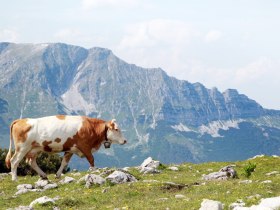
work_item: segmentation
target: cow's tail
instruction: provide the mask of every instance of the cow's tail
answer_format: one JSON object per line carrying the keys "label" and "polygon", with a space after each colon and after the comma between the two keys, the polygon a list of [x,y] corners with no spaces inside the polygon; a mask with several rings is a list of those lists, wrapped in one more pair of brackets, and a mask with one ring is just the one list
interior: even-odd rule
{"label": "cow's tail", "polygon": [[11,124],[10,129],[10,144],[8,153],[7,153],[5,161],[7,168],[11,168],[11,161],[10,161],[12,157],[12,140],[13,140],[12,136],[12,132],[13,126],[17,121],[15,121]]}

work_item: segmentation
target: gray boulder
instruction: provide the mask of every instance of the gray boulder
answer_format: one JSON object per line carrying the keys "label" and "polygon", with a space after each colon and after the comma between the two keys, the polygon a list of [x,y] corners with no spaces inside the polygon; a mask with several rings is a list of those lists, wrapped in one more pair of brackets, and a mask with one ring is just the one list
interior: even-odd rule
{"label": "gray boulder", "polygon": [[36,182],[35,183],[35,188],[38,189],[43,189],[46,185],[50,183],[49,180],[46,180],[40,179]]}
{"label": "gray boulder", "polygon": [[150,157],[146,158],[148,159],[145,159],[143,163],[138,167],[141,173],[145,173],[143,174],[150,173],[160,173],[160,171],[156,169],[159,167],[160,163],[159,161],[154,160]]}
{"label": "gray boulder", "polygon": [[55,199],[50,198],[46,196],[42,196],[44,197],[41,197],[31,202],[29,206],[32,207],[37,204],[41,204],[50,203],[55,204]]}
{"label": "gray boulder", "polygon": [[218,172],[214,172],[207,175],[203,175],[203,177],[201,177],[205,180],[227,180],[229,178],[235,178],[237,177],[237,173],[236,172],[233,168],[235,166],[228,166],[221,168]]}
{"label": "gray boulder", "polygon": [[84,178],[84,179],[86,183],[85,187],[86,186],[88,189],[91,185],[96,184],[101,185],[105,183],[106,180],[102,177],[98,175],[94,174],[87,174]]}
{"label": "gray boulder", "polygon": [[65,176],[67,177],[64,178],[60,181],[58,182],[61,184],[67,184],[72,182],[76,180],[72,177]]}
{"label": "gray boulder", "polygon": [[221,202],[212,200],[204,199],[199,210],[223,210],[223,204]]}
{"label": "gray boulder", "polygon": [[108,180],[112,183],[119,184],[129,182],[136,182],[137,180],[134,176],[128,173],[122,172],[124,171],[115,171],[107,177],[105,178]]}

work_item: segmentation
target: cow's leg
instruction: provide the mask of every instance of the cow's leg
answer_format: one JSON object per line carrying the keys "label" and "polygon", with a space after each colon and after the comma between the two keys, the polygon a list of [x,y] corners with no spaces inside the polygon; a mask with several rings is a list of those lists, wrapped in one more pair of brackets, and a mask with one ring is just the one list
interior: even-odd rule
{"label": "cow's leg", "polygon": [[12,181],[16,181],[17,179],[17,168],[20,162],[25,156],[28,152],[29,147],[28,149],[23,148],[25,149],[19,149],[21,150],[16,149],[16,151],[11,159],[11,167]]}
{"label": "cow's leg", "polygon": [[33,168],[42,179],[47,179],[47,177],[46,173],[42,171],[40,167],[37,164],[37,160],[36,162],[37,157],[37,153],[30,152],[27,154],[27,158],[29,158],[29,162],[28,160],[29,165]]}
{"label": "cow's leg", "polygon": [[56,178],[60,178],[61,175],[63,170],[65,167],[66,166],[67,166],[73,154],[74,153],[67,152],[66,151],[62,160],[61,165],[59,169],[56,174]]}
{"label": "cow's leg", "polygon": [[91,152],[91,150],[86,150],[80,149],[80,150],[84,155],[87,159],[90,165],[90,166],[89,170],[92,171],[96,170],[95,169],[94,164],[94,158]]}

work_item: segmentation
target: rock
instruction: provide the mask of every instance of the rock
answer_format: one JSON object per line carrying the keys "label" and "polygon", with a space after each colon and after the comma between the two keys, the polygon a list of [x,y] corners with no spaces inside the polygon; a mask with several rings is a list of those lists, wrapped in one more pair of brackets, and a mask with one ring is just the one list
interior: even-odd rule
{"label": "rock", "polygon": [[73,169],[72,172],[78,172],[78,170],[77,169]]}
{"label": "rock", "polygon": [[157,201],[164,201],[168,200],[168,198],[158,198]]}
{"label": "rock", "polygon": [[174,166],[170,166],[172,167],[168,167],[168,169],[174,171],[178,171],[179,170],[178,167]]}
{"label": "rock", "polygon": [[219,172],[213,172],[207,175],[203,175],[202,179],[203,178],[205,180],[227,180],[229,178],[235,178],[237,177],[237,173],[236,172],[233,168],[235,166],[231,165],[230,166],[226,166],[220,169]]}
{"label": "rock", "polygon": [[80,176],[82,174],[79,172],[75,172],[77,173],[72,173],[73,176]]}
{"label": "rock", "polygon": [[89,174],[84,177],[86,183],[86,187],[89,188],[91,185],[96,184],[101,185],[105,183],[105,179],[102,177],[98,175],[93,174]]}
{"label": "rock", "polygon": [[267,175],[265,176],[269,176],[279,174],[279,171],[273,171],[265,174]]}
{"label": "rock", "polygon": [[65,176],[67,177],[64,178],[60,181],[58,182],[61,184],[67,184],[72,182],[76,180],[72,177]]}
{"label": "rock", "polygon": [[138,180],[135,177],[130,174],[120,171],[115,171],[107,177],[105,178],[108,180],[113,183],[117,184],[129,182],[135,182]]}
{"label": "rock", "polygon": [[248,184],[252,183],[252,180],[243,180],[238,182],[241,184]]}
{"label": "rock", "polygon": [[30,184],[21,184],[17,186],[17,190],[26,189],[33,189],[33,186]]}
{"label": "rock", "polygon": [[37,204],[41,204],[50,203],[48,202],[55,204],[55,200],[46,196],[42,196],[44,197],[41,197],[31,202],[29,206],[32,207]]}
{"label": "rock", "polygon": [[264,155],[262,153],[261,155],[257,155],[253,157],[248,159],[249,160],[255,159],[258,158],[264,157]]}
{"label": "rock", "polygon": [[24,194],[30,191],[29,189],[22,189],[18,190],[15,194],[16,196],[19,195]]}
{"label": "rock", "polygon": [[123,168],[122,169],[122,170],[127,171],[131,170],[130,169],[130,167],[125,167]]}
{"label": "rock", "polygon": [[9,209],[6,210],[34,210],[32,207],[28,206],[20,206],[15,208]]}
{"label": "rock", "polygon": [[210,200],[206,199],[204,199],[199,210],[223,210],[223,204],[221,202],[217,201]]}
{"label": "rock", "polygon": [[144,161],[140,166],[139,168],[140,172],[145,174],[148,173],[160,173],[160,171],[156,169],[159,167],[160,163],[161,162],[153,160],[151,157],[148,157],[148,158],[144,160]]}
{"label": "rock", "polygon": [[48,183],[49,185],[49,181],[47,180],[40,179],[36,182],[35,183],[35,188],[38,189],[38,188],[43,189]]}
{"label": "rock", "polygon": [[260,205],[254,205],[250,207],[237,207],[232,210],[278,210],[280,207],[280,195],[279,197],[275,197],[262,199],[260,203],[258,204]]}
{"label": "rock", "polygon": [[176,196],[175,194],[175,198],[180,199],[185,198],[187,197],[181,194],[177,194]]}
{"label": "rock", "polygon": [[46,190],[56,188],[59,186],[55,183],[51,183],[53,184],[49,184],[45,185],[43,189]]}
{"label": "rock", "polygon": [[270,208],[274,210],[278,210],[280,207],[280,195],[279,197],[275,197],[262,199],[259,205],[259,206],[264,207]]}
{"label": "rock", "polygon": [[266,181],[262,181],[261,183],[266,183],[264,184],[271,183],[273,182],[270,180],[264,180]]}

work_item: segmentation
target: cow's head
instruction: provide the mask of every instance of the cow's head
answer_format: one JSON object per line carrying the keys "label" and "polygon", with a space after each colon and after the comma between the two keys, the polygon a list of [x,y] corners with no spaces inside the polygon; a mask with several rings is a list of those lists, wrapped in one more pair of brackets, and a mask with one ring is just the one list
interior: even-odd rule
{"label": "cow's head", "polygon": [[[126,143],[127,141],[123,136],[120,129],[117,124],[115,119],[112,120],[106,123],[107,131],[107,140],[111,143],[121,144],[122,145]],[[106,143],[105,145],[104,143],[105,147],[106,147]],[[108,147],[107,148],[111,146],[107,146]]]}

